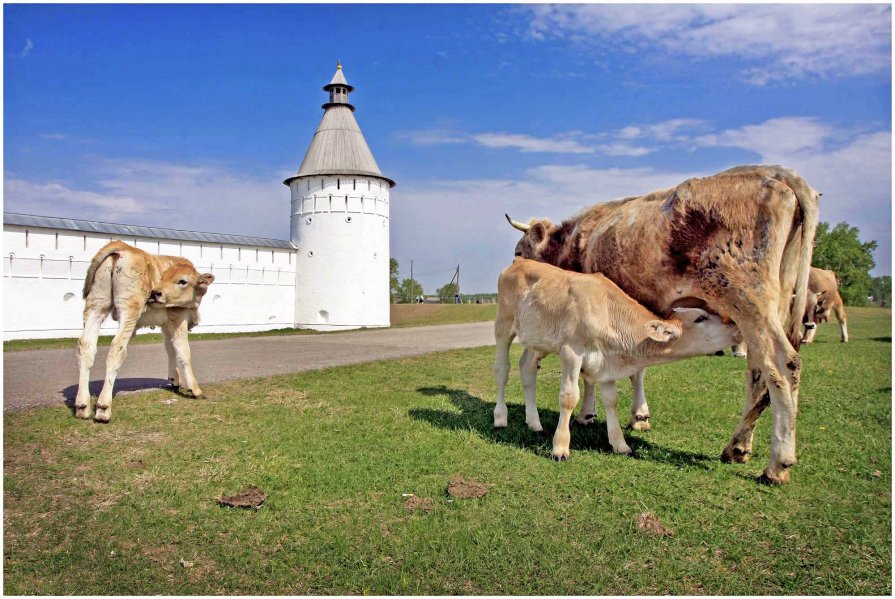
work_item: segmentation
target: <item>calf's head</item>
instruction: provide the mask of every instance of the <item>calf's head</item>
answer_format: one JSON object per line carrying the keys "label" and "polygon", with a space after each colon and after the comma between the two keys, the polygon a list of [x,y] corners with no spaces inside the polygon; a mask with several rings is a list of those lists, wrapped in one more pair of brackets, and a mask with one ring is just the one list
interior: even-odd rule
{"label": "calf's head", "polygon": [[190,308],[198,307],[210,284],[214,281],[215,277],[211,273],[200,274],[191,266],[182,264],[173,266],[164,271],[160,280],[150,293],[148,303],[167,308],[177,307]]}
{"label": "calf's head", "polygon": [[682,357],[702,355],[716,352],[741,342],[742,338],[735,324],[717,315],[698,308],[675,308],[673,321],[677,320],[680,324],[681,331],[674,348],[674,353]]}

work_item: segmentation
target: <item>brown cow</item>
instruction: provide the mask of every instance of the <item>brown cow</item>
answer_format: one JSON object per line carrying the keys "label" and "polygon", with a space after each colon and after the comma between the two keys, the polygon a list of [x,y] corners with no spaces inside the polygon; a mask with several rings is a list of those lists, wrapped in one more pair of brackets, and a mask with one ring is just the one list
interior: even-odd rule
{"label": "brown cow", "polygon": [[119,322],[119,330],[112,341],[107,359],[105,383],[97,400],[94,419],[98,422],[110,422],[114,381],[127,354],[127,345],[138,328],[161,326],[169,361],[168,378],[175,389],[184,388],[195,397],[204,396],[192,371],[187,333],[199,322],[198,306],[214,278],[212,274],[199,274],[189,260],[181,257],[152,255],[119,241],[114,241],[101,248],[91,261],[84,283],[83,296],[85,300],[84,329],[78,345],[79,383],[75,404],[77,417],[87,419],[91,417],[89,386],[90,370],[94,361],[99,328],[111,311],[113,319]]}
{"label": "brown cow", "polygon": [[815,231],[818,217],[818,195],[794,171],[778,166],[748,166],[734,168],[714,176],[687,180],[674,188],[592,206],[556,226],[548,220],[532,220],[526,225],[510,221],[525,234],[516,247],[516,255],[547,262],[569,270],[603,273],[637,301],[656,314],[663,314],[678,306],[703,307],[737,323],[748,347],[747,391],[741,420],[721,459],[725,461],[746,462],[751,454],[754,428],[760,413],[771,404],[773,423],[770,462],[761,477],[767,482],[782,483],[789,480],[791,466],[796,463],[795,430],[801,362],[797,351]]}
{"label": "brown cow", "polygon": [[814,340],[817,325],[830,319],[831,314],[835,315],[840,327],[841,341],[848,342],[847,320],[843,301],[838,291],[838,282],[834,271],[811,267],[809,275],[805,312],[803,321],[805,330],[801,343],[810,343]]}
{"label": "brown cow", "polygon": [[715,351],[738,341],[739,333],[732,323],[724,324],[719,317],[697,308],[677,308],[668,319],[660,319],[631,298],[603,275],[572,272],[532,260],[518,258],[501,273],[498,283],[498,310],[495,322],[497,399],[494,414],[494,427],[508,426],[505,392],[509,369],[509,350],[514,337],[525,347],[520,363],[526,406],[526,422],[533,431],[542,430],[537,409],[535,386],[538,362],[549,353],[559,354],[561,366],[560,417],[554,438],[553,457],[561,461],[569,458],[570,416],[578,402],[579,371],[585,380],[585,403],[581,412],[593,415],[596,385],[600,386],[610,444],[615,452],[631,454],[619,425],[616,410],[616,381],[650,365],[666,363]]}

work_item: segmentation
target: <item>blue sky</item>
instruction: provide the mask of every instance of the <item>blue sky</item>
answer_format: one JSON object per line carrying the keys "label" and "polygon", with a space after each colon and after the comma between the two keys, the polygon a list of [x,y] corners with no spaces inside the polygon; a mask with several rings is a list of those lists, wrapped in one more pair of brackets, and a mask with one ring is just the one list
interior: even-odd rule
{"label": "blue sky", "polygon": [[[417,273],[443,271],[460,262],[465,292],[494,291],[498,272],[511,261],[517,234],[502,219],[506,211],[519,220],[545,216],[559,221],[589,204],[675,185],[688,177],[711,174],[741,163],[779,163],[794,168],[822,193],[821,220],[850,222],[879,244],[875,274],[891,273],[891,8],[885,5],[13,5],[4,5],[4,210],[288,239],[290,194],[281,181],[296,171],[322,114],[323,90],[341,59],[361,127],[383,173],[399,183],[392,193],[392,252],[406,277],[411,258]],[[450,272],[420,278],[428,293],[450,279]]]}

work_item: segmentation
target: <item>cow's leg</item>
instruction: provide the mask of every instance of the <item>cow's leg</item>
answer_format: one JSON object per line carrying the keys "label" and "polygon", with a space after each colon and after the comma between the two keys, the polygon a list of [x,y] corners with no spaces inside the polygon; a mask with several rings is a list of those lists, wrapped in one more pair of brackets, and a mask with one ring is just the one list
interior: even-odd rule
{"label": "cow's leg", "polygon": [[809,322],[804,324],[805,330],[802,340],[802,344],[807,344],[812,343],[816,334],[817,328],[817,322]]}
{"label": "cow's leg", "polygon": [[569,458],[570,430],[569,425],[572,413],[579,400],[579,392],[578,379],[582,364],[582,358],[569,347],[565,345],[559,352],[561,367],[561,379],[559,399],[560,412],[558,422],[553,441],[552,457],[560,462]]}
{"label": "cow's leg", "polygon": [[168,380],[173,390],[178,392],[180,385],[181,378],[177,366],[176,352],[174,346],[173,339],[168,327],[163,326],[162,329],[164,344],[168,360]]}
{"label": "cow's leg", "polygon": [[584,397],[581,408],[574,420],[582,426],[588,426],[594,423],[596,414],[596,408],[595,404],[596,398],[596,385],[590,382],[585,379],[584,386]]}
{"label": "cow's leg", "polygon": [[92,416],[89,391],[90,371],[94,362],[97,349],[97,342],[101,326],[111,309],[110,305],[88,304],[84,314],[84,328],[78,344],[77,353],[79,372],[79,383],[75,403],[75,414],[77,418],[88,419]]}
{"label": "cow's leg", "polygon": [[112,341],[106,361],[106,376],[104,384],[96,403],[96,412],[93,419],[98,422],[108,423],[111,418],[111,405],[115,380],[122,365],[127,355],[127,346],[135,331],[140,314],[139,310],[119,306],[120,321],[119,330]]}
{"label": "cow's leg", "polygon": [[834,308],[834,313],[840,326],[841,342],[846,343],[848,342],[848,338],[847,321],[846,314],[843,306],[837,304]]}
{"label": "cow's leg", "polygon": [[526,423],[531,430],[535,432],[541,432],[543,428],[539,419],[536,400],[536,381],[537,377],[538,363],[543,356],[530,349],[526,348],[523,352],[519,363],[521,379],[525,401]]}
{"label": "cow's leg", "polygon": [[[772,410],[771,459],[762,476],[763,481],[774,483],[783,483],[789,480],[791,466],[796,463],[795,440],[795,431],[801,361],[796,351],[790,344],[782,327],[772,321],[765,339],[753,336],[749,339],[749,366],[760,365],[760,374],[766,384],[767,393]],[[751,438],[756,420],[766,405],[763,393],[750,409],[745,410],[740,423],[722,458],[736,455],[738,450],[746,457],[751,450]],[[748,386],[755,389],[755,372],[750,368]]]}
{"label": "cow's leg", "polygon": [[631,450],[624,438],[623,432],[619,424],[617,409],[617,385],[615,381],[607,383],[600,383],[602,400],[606,414],[607,431],[610,444],[616,453],[631,454]]}
{"label": "cow's leg", "polygon": [[175,352],[177,363],[177,367],[182,375],[180,389],[183,394],[185,388],[188,394],[198,399],[205,397],[194,375],[191,365],[191,353],[188,341],[188,322],[184,319],[169,321],[165,325],[172,340]]}
{"label": "cow's leg", "polygon": [[646,400],[644,387],[645,369],[640,369],[635,374],[630,377],[633,391],[630,425],[633,430],[646,431],[651,429],[649,409]]}
{"label": "cow's leg", "polygon": [[508,379],[510,367],[509,355],[512,342],[514,335],[498,334],[495,335],[496,339],[496,354],[494,368],[495,378],[497,389],[496,405],[494,411],[494,427],[501,428],[508,426],[508,412],[505,399],[505,389]]}
{"label": "cow's leg", "polygon": [[750,348],[747,353],[747,361],[748,367],[746,375],[744,407],[740,422],[730,442],[725,448],[721,458],[725,462],[746,463],[751,457],[754,431],[758,418],[770,403],[770,399],[762,372],[761,362],[756,354]]}

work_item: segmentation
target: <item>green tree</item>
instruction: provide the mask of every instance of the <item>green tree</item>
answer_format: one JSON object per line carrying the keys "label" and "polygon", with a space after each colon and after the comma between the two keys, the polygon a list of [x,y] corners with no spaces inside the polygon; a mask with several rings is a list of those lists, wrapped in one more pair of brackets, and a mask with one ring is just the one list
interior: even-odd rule
{"label": "green tree", "polygon": [[448,283],[438,289],[436,293],[442,303],[454,303],[455,300],[454,295],[458,293],[459,289],[458,285],[455,283]]}
{"label": "green tree", "polygon": [[399,289],[400,284],[399,283],[398,275],[399,263],[395,258],[390,258],[389,266],[390,268],[390,303],[396,303],[400,300]]}
{"label": "green tree", "polygon": [[869,272],[875,265],[872,253],[877,247],[877,241],[861,242],[858,229],[843,222],[838,224],[831,229],[828,223],[820,222],[817,228],[812,264],[813,266],[834,271],[840,283],[839,293],[847,305],[864,305],[871,285],[871,277]]}
{"label": "green tree", "polygon": [[886,276],[876,277],[872,279],[869,293],[873,296],[875,304],[876,303],[883,306],[891,307],[891,294],[892,290],[891,285],[891,276],[887,275]]}
{"label": "green tree", "polygon": [[398,291],[398,295],[400,303],[412,303],[416,301],[416,297],[423,294],[423,289],[421,285],[418,281],[409,278],[405,278],[400,283]]}

